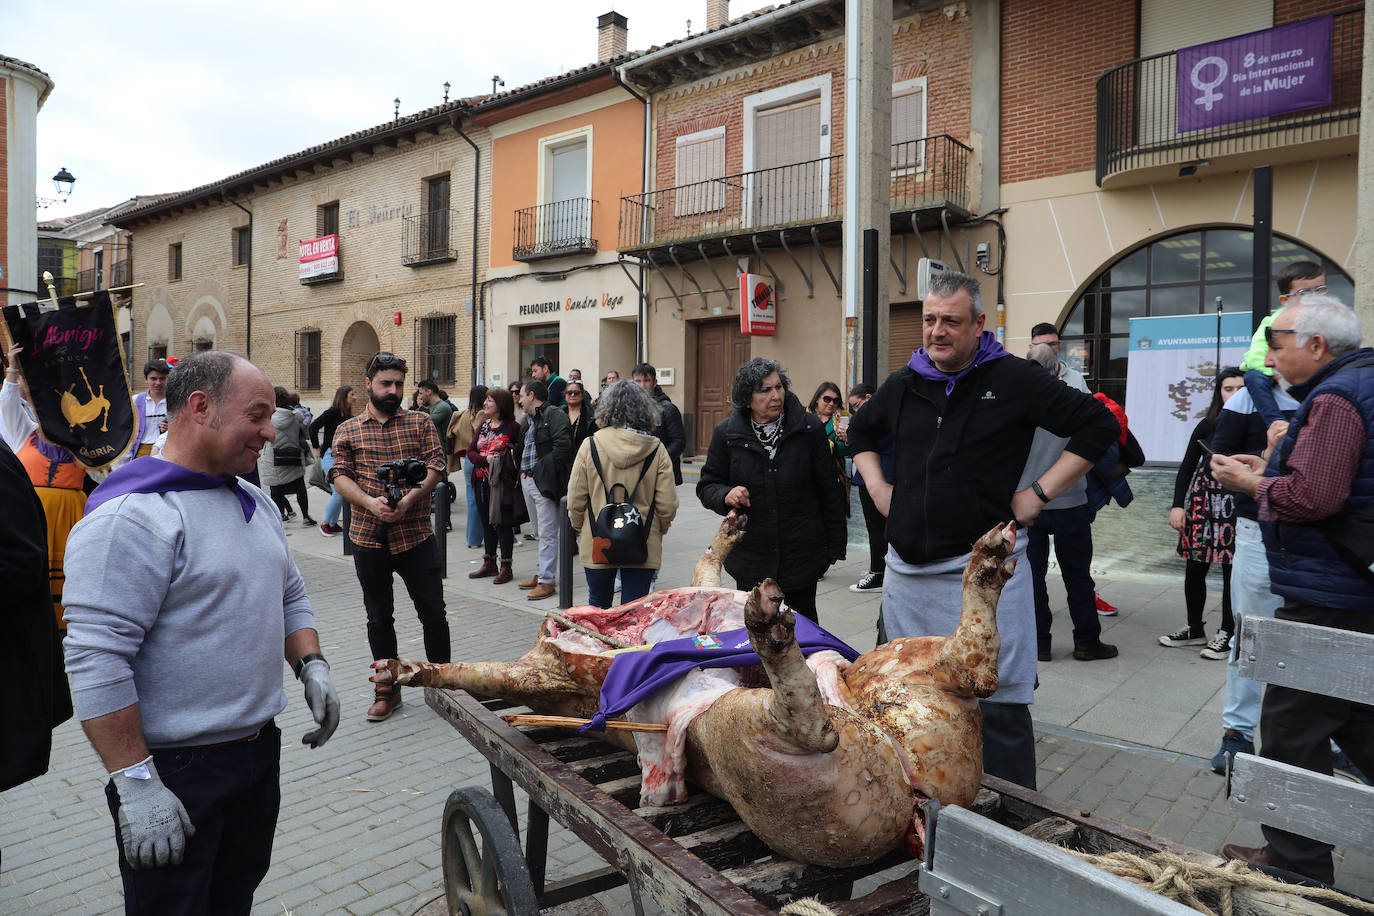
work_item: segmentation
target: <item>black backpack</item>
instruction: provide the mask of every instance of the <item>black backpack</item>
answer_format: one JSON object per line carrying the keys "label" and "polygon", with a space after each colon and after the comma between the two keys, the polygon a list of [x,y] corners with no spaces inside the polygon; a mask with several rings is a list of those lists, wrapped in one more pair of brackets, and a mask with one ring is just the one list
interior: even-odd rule
{"label": "black backpack", "polygon": [[[614,566],[634,566],[646,563],[648,556],[647,542],[656,504],[656,494],[646,514],[642,516],[633,504],[633,496],[656,458],[657,451],[646,458],[634,488],[628,491],[622,483],[616,483],[610,489],[605,488],[604,475],[594,441],[588,438],[593,463],[603,487],[606,503],[602,510],[593,517],[590,495],[587,499],[587,512],[592,534],[592,563]],[[624,495],[622,501],[616,501],[613,494],[618,487]]]}

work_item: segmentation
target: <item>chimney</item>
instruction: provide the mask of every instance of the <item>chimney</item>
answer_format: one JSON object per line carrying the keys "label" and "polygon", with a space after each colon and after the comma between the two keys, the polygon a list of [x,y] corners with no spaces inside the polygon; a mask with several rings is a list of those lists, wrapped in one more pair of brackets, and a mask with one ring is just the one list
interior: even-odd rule
{"label": "chimney", "polygon": [[618,12],[612,11],[598,16],[598,62],[604,62],[627,53],[627,18]]}
{"label": "chimney", "polygon": [[708,31],[724,25],[729,19],[729,0],[707,0],[706,29]]}

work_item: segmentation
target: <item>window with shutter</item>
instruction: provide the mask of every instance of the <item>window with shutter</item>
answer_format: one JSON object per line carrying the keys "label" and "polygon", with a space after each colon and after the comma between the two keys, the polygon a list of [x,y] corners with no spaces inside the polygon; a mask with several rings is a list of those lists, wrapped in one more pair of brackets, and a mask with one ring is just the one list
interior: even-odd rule
{"label": "window with shutter", "polygon": [[721,180],[725,175],[725,127],[719,127],[676,138],[676,150],[674,215],[680,216],[720,210],[725,206],[725,187]]}
{"label": "window with shutter", "polygon": [[922,140],[926,135],[926,76],[894,84],[891,110],[892,170],[924,170],[924,144]]}

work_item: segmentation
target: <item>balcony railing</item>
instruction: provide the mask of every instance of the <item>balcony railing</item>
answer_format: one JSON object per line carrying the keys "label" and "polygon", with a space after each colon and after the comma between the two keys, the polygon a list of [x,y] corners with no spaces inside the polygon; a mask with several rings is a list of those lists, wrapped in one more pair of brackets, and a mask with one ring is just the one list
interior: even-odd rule
{"label": "balcony railing", "polygon": [[445,209],[422,212],[416,216],[403,217],[403,264],[412,267],[441,262],[456,261],[458,254],[452,246],[453,227],[457,211]]}
{"label": "balcony railing", "polygon": [[102,270],[98,268],[92,268],[78,271],[77,279],[78,291],[83,292],[96,290],[102,288]]}
{"label": "balcony railing", "polygon": [[1237,154],[1258,153],[1315,141],[1357,136],[1359,127],[1364,9],[1359,7],[1333,16],[1331,58],[1332,104],[1328,107],[1180,132],[1177,121],[1177,52],[1167,52],[1127,62],[1105,73],[1097,82],[1097,183],[1126,172],[1163,166],[1180,165]]}
{"label": "balcony railing", "polygon": [[[843,212],[843,155],[732,175],[621,198],[619,249],[636,250],[764,230],[800,226],[840,220]],[[946,134],[894,144],[891,151],[890,208],[895,213],[953,206],[967,210],[970,147]]]}
{"label": "balcony railing", "polygon": [[515,214],[515,233],[513,259],[525,261],[575,254],[593,253],[597,251],[597,240],[591,236],[594,201],[586,198],[574,198],[517,210]]}
{"label": "balcony railing", "polygon": [[110,267],[110,287],[116,287],[126,286],[133,283],[132,264],[132,257],[126,257],[115,261]]}

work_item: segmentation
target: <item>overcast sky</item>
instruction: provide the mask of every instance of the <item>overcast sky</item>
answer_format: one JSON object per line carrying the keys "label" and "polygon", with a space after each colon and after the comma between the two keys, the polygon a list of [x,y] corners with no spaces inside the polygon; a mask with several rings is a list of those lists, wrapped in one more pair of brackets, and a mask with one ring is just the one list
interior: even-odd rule
{"label": "overcast sky", "polygon": [[[307,2],[254,0],[209,4],[131,0],[124,2],[9,0],[0,37],[0,53],[38,66],[56,83],[38,118],[38,194],[52,195],[51,176],[64,166],[77,178],[71,199],[42,213],[62,216],[113,205],[134,195],[186,190],[391,119],[397,96],[402,116],[441,103],[446,80],[454,98],[491,92],[491,76],[500,74],[507,90],[596,61],[596,18],[613,8],[628,17],[628,48],[638,50],[686,36],[688,18],[694,33],[704,28],[706,0],[523,0],[477,3],[461,0],[342,0]],[[755,0],[732,0],[732,17],[769,5]]]}

